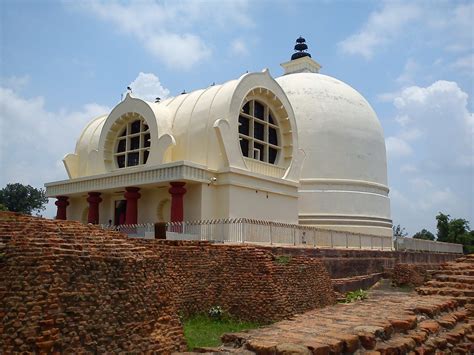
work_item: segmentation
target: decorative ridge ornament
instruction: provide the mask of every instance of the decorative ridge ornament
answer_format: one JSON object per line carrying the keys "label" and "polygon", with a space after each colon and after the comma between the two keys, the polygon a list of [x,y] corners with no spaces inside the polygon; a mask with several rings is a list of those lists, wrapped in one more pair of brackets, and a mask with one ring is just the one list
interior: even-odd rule
{"label": "decorative ridge ornament", "polygon": [[311,59],[311,54],[305,51],[308,49],[305,38],[304,38],[300,36],[300,37],[296,39],[296,44],[294,47],[295,53],[291,56],[291,60],[300,59],[298,58],[306,57],[310,57]]}

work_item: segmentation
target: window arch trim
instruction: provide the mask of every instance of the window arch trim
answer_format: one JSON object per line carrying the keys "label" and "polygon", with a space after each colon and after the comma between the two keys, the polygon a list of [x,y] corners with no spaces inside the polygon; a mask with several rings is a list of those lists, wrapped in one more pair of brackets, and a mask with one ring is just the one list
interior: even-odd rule
{"label": "window arch trim", "polygon": [[[240,153],[248,170],[266,175],[277,177],[284,177],[286,171],[290,166],[293,156],[293,131],[289,116],[292,111],[289,113],[278,96],[269,89],[262,87],[258,87],[249,90],[240,103],[239,114],[236,119],[237,123],[236,131],[236,135],[238,139]],[[264,160],[264,161],[254,159],[253,156],[248,157],[243,154],[241,144],[241,137],[239,117],[241,116],[244,106],[252,100],[257,101],[267,106],[272,115],[273,123],[268,122],[270,127],[277,127],[277,142],[274,146],[279,147],[274,164]],[[271,147],[273,144],[269,144]]]}
{"label": "window arch trim", "polygon": [[150,129],[146,121],[142,116],[138,115],[139,116],[127,120],[118,131],[117,136],[115,140],[113,158],[115,167],[120,169],[125,168],[143,165],[145,165],[148,159],[150,152],[151,140]]}

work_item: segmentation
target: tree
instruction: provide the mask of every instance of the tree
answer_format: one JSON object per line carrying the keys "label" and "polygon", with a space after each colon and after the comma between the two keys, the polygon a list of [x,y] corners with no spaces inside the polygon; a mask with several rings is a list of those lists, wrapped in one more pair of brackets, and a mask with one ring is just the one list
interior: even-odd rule
{"label": "tree", "polygon": [[453,243],[462,243],[462,242],[466,237],[466,235],[470,230],[468,221],[464,219],[454,219],[449,222],[448,240]]}
{"label": "tree", "polygon": [[413,237],[415,239],[429,240],[433,241],[435,240],[435,236],[429,231],[425,229],[420,230],[422,231],[416,233]]}
{"label": "tree", "polygon": [[7,184],[5,188],[0,189],[0,204],[4,206],[8,210],[14,212],[18,212],[26,214],[33,214],[31,212],[44,210],[48,200],[43,189],[37,189],[29,185],[23,185],[19,183],[15,183],[13,184]]}
{"label": "tree", "polygon": [[447,242],[448,240],[449,224],[449,218],[451,217],[440,212],[436,217],[437,223],[437,231],[438,229],[437,236],[437,240],[441,242]]}
{"label": "tree", "polygon": [[396,237],[406,237],[408,234],[405,229],[406,228],[401,227],[399,223],[398,225],[395,226],[395,225],[392,226],[393,232],[393,236]]}
{"label": "tree", "polygon": [[438,237],[438,241],[445,242],[463,244],[464,252],[466,253],[470,253],[474,251],[474,233],[470,230],[469,223],[467,220],[459,218],[454,219],[450,219],[450,216],[440,212],[436,217],[437,221]]}

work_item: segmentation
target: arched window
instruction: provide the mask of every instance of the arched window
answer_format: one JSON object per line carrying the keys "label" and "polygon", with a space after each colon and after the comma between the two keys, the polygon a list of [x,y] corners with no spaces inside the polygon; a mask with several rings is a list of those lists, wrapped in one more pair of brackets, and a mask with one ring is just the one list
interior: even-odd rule
{"label": "arched window", "polygon": [[276,165],[281,148],[279,128],[275,116],[270,108],[262,102],[255,100],[250,100],[243,105],[239,117],[239,137],[242,154],[246,157]]}
{"label": "arched window", "polygon": [[148,158],[150,149],[150,135],[149,128],[144,119],[141,118],[127,123],[120,132],[116,141],[114,157],[118,168],[122,168],[145,164]]}

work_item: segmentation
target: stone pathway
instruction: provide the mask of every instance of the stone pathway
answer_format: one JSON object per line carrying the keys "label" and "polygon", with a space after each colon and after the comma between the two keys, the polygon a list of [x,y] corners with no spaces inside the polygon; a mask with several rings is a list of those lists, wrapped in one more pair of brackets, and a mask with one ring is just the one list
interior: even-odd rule
{"label": "stone pathway", "polygon": [[237,333],[225,334],[222,338],[224,345],[214,349],[200,349],[201,352],[223,353],[272,354],[432,354],[467,354],[474,353],[474,319],[473,315],[474,293],[474,256],[461,259],[457,262],[446,264],[434,275],[434,279],[418,289],[419,294],[393,291],[388,287],[371,291],[368,299],[349,304],[340,304],[307,312],[263,328]]}

